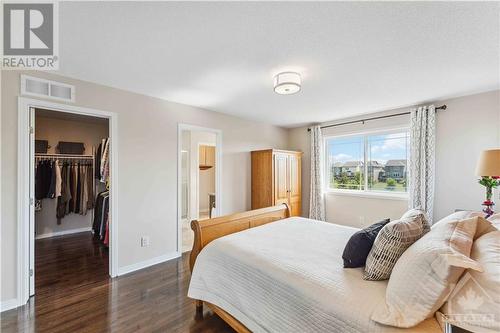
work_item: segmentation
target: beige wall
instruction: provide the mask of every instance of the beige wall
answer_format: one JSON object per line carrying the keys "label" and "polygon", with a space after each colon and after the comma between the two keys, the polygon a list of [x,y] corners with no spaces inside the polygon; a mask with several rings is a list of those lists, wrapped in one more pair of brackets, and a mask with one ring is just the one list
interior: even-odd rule
{"label": "beige wall", "polygon": [[79,120],[81,118],[76,118],[77,120],[61,119],[38,115],[38,111],[36,111],[35,124],[35,139],[48,140],[50,148],[47,152],[51,154],[56,153],[56,147],[59,141],[83,142],[85,146],[84,155],[92,155],[94,146],[96,148],[100,144],[102,139],[107,137],[109,132],[107,119],[93,121],[94,117],[88,117],[90,120]]}
{"label": "beige wall", "polygon": [[[84,154],[89,155],[93,154],[93,147],[97,147],[103,138],[108,137],[108,120],[103,121],[101,120],[94,121],[90,120],[72,120],[60,119],[43,116],[38,116],[38,111],[36,111],[35,130],[35,139],[48,140],[50,148],[47,153],[56,153],[56,146],[59,141],[82,142],[86,145]],[[37,237],[57,232],[61,232],[76,229],[91,228],[93,211],[89,211],[87,215],[71,214],[67,215],[61,220],[61,224],[57,224],[56,213],[57,199],[42,199],[42,210],[35,213],[35,225]]]}
{"label": "beige wall", "polygon": [[[223,149],[222,164],[224,175],[222,182],[223,201],[220,206],[223,214],[250,209],[250,151],[256,149],[273,148],[287,148],[287,130],[275,126],[244,120],[234,117],[124,91],[91,83],[39,72],[27,74],[76,85],[76,105],[118,113],[118,157],[119,209],[118,233],[119,239],[118,266],[123,267],[161,256],[175,254],[177,235],[177,123],[185,123],[219,129],[223,132]],[[1,250],[2,261],[1,284],[1,301],[16,298],[17,219],[17,97],[19,93],[19,71],[2,71],[1,132],[2,149],[1,156],[2,201],[1,206]],[[140,247],[140,238],[143,234],[150,236],[150,247]]]}
{"label": "beige wall", "polygon": [[[436,221],[456,209],[480,210],[485,197],[485,188],[477,183],[478,177],[474,174],[477,160],[481,151],[490,148],[500,148],[500,90],[486,93],[468,96],[444,101],[448,106],[448,110],[444,112],[439,112],[437,116],[436,141],[436,179],[434,216]],[[500,203],[497,191],[494,201]]]}
{"label": "beige wall", "polygon": [[359,228],[363,228],[388,217],[393,220],[400,218],[408,208],[408,200],[402,200],[383,198],[375,198],[356,196],[333,194],[330,193],[325,195],[326,207],[325,207],[327,219],[330,222]]}
{"label": "beige wall", "polygon": [[301,127],[299,128],[294,128],[289,130],[289,149],[303,152],[302,161],[301,176],[302,198],[302,217],[309,217],[310,187],[310,141],[309,134],[307,131],[307,127]]}
{"label": "beige wall", "polygon": [[[477,177],[474,173],[475,165],[480,151],[487,148],[500,147],[500,91],[493,91],[484,93],[435,102],[436,105],[447,104],[449,109],[437,112],[436,149],[436,179],[434,219],[436,221],[457,209],[466,209],[477,210],[481,209],[480,204],[484,198],[484,188],[477,184]],[[389,217],[394,219],[401,215],[406,209],[408,201],[350,196],[327,193],[325,197],[327,221],[354,226],[366,226],[381,218]],[[310,158],[309,137],[306,127],[289,130],[289,148],[304,151],[303,168],[303,214],[307,217],[309,206],[309,170]],[[360,124],[337,127],[323,131],[325,135],[337,135],[383,127],[397,127],[403,125],[408,125],[408,117],[404,116]],[[408,111],[409,107],[380,113],[380,115]],[[341,121],[357,119],[353,118]]]}

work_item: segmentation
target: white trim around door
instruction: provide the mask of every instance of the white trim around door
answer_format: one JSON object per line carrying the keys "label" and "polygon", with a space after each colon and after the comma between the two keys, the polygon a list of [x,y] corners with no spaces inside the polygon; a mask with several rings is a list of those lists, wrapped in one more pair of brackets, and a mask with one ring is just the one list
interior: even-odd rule
{"label": "white trim around door", "polygon": [[216,134],[216,157],[215,184],[216,206],[214,210],[214,217],[221,215],[222,190],[221,186],[222,164],[222,131],[218,129],[204,127],[180,123],[178,125],[178,143],[177,158],[178,162],[177,169],[177,252],[182,255],[182,209],[181,205],[182,193],[182,179],[181,175],[182,169],[182,131],[193,131],[208,132]]}
{"label": "white trim around door", "polygon": [[30,133],[31,129],[30,114],[32,108],[41,108],[56,111],[84,115],[109,119],[109,134],[111,141],[110,171],[110,212],[113,223],[110,224],[110,250],[109,271],[111,278],[118,275],[118,230],[117,226],[119,222],[118,213],[118,169],[117,165],[118,157],[118,117],[116,113],[41,100],[23,97],[18,97],[18,183],[17,216],[18,223],[17,238],[17,277],[18,281],[17,294],[17,300],[18,306],[24,305],[30,299],[30,280],[33,281],[32,277],[35,272],[29,270],[33,268],[34,259],[33,254],[34,230],[30,216],[31,198],[30,192],[33,182],[34,173],[30,170],[32,154],[30,147],[34,138]]}

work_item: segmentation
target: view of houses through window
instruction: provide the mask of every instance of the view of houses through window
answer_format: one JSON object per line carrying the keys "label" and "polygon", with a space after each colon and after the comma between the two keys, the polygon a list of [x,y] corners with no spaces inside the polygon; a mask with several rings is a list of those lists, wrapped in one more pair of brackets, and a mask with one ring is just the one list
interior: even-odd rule
{"label": "view of houses through window", "polygon": [[328,168],[328,186],[332,189],[341,189],[369,191],[407,192],[407,167],[409,134],[406,130],[398,132],[382,133],[328,138],[326,142]]}

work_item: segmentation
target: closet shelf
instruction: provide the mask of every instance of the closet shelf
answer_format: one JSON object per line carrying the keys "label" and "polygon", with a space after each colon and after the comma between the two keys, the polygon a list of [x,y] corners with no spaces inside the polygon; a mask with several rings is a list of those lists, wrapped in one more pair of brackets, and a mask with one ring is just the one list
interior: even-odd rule
{"label": "closet shelf", "polygon": [[55,158],[59,158],[64,159],[64,158],[81,159],[92,159],[95,157],[92,155],[81,155],[63,154],[35,154],[35,158],[39,157],[41,158],[46,157],[51,158],[51,157]]}

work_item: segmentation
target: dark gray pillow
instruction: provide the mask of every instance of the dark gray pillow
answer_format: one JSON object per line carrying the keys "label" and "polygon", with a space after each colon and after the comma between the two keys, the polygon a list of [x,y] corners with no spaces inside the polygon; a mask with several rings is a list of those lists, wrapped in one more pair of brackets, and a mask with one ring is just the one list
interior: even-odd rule
{"label": "dark gray pillow", "polygon": [[351,236],[344,249],[342,256],[344,263],[344,268],[352,268],[365,266],[366,260],[367,257],[379,232],[386,224],[390,222],[390,219],[385,219],[373,224],[368,227],[358,231]]}

